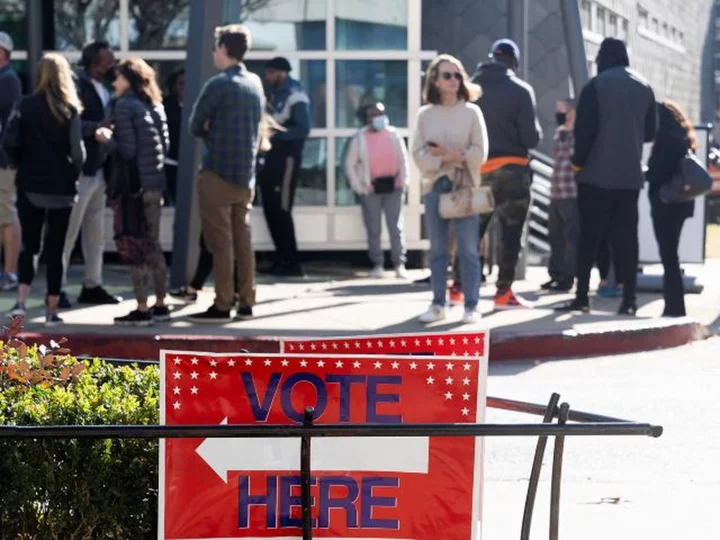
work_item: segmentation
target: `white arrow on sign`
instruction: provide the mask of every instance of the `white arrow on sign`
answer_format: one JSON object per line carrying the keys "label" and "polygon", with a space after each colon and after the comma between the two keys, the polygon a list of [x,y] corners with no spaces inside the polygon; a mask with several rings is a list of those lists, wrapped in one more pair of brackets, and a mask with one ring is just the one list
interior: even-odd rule
{"label": "white arrow on sign", "polygon": [[[429,461],[429,437],[380,437],[326,438],[313,439],[311,455],[311,469],[321,471],[394,472],[403,473],[428,473]],[[300,439],[258,438],[207,438],[196,449],[197,453],[226,484],[229,471],[298,471],[300,462]],[[226,419],[220,424],[228,424]]]}

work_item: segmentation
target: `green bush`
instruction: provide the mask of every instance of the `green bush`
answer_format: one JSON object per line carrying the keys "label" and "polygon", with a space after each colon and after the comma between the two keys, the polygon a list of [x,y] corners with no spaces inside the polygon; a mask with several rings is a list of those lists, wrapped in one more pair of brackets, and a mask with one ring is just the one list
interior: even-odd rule
{"label": "green bush", "polygon": [[[63,539],[139,539],[156,537],[158,469],[157,442],[145,440],[84,440],[62,439],[22,440],[0,439],[0,539]],[[26,346],[14,338],[5,339],[0,360],[0,425],[89,425],[158,424],[159,374],[156,368],[141,369],[136,366],[115,367],[99,360],[80,363],[55,344],[52,350]]]}

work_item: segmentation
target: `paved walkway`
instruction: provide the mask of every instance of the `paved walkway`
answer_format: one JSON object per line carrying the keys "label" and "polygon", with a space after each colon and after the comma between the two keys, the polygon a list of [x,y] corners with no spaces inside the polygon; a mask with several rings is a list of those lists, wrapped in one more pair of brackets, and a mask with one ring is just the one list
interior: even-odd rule
{"label": "paved walkway", "polygon": [[[113,318],[125,314],[134,307],[127,268],[112,265],[105,272],[108,289],[128,299],[120,305],[94,307],[76,306],[62,315],[67,324],[51,331],[68,337],[92,334],[110,338],[130,336],[150,338],[157,335],[202,339],[211,336],[244,339],[358,334],[363,333],[405,333],[467,329],[460,321],[462,308],[454,308],[446,321],[428,327],[417,322],[417,316],[426,309],[431,298],[429,286],[396,279],[392,272],[383,280],[370,280],[365,272],[354,271],[342,266],[310,266],[307,279],[277,281],[260,277],[255,319],[223,325],[194,325],[186,317],[193,312],[206,309],[214,299],[212,289],[203,290],[197,304],[187,305],[172,301],[173,317],[172,322],[145,329],[120,328],[113,326]],[[652,329],[660,336],[665,327],[689,322],[658,319],[664,306],[660,294],[640,294],[638,318],[620,317],[614,314],[620,300],[596,298],[593,303],[594,311],[589,315],[557,314],[551,308],[553,304],[571,298],[569,294],[545,294],[537,292],[546,275],[544,268],[530,267],[526,280],[516,283],[515,290],[534,302],[535,309],[494,312],[492,303],[493,277],[482,287],[480,309],[484,316],[479,326],[491,329],[494,343],[540,336],[557,336],[566,342],[574,337],[588,335],[597,336],[618,333],[632,337],[634,331]],[[705,286],[704,293],[687,296],[688,315],[706,327],[717,327],[720,322],[720,260],[710,260],[702,267],[690,268],[689,272],[698,275]],[[44,278],[41,274],[37,279],[37,286],[28,304],[29,314],[26,330],[32,333],[51,333],[42,326],[44,310],[43,303]],[[593,352],[563,349],[559,351],[537,351],[540,356],[567,356]],[[6,311],[12,306],[14,298],[6,294],[0,297],[0,310]],[[79,283],[81,267],[72,267],[71,282]],[[78,296],[80,286],[71,286],[68,291],[72,301]],[[679,343],[654,344],[649,342],[642,349],[674,345]],[[428,272],[420,270],[411,272],[414,279],[425,277]],[[543,346],[540,341],[524,347],[527,353],[534,353],[527,347]],[[528,357],[522,351],[509,357]],[[641,347],[636,342],[633,351]],[[611,348],[597,352],[612,352]]]}

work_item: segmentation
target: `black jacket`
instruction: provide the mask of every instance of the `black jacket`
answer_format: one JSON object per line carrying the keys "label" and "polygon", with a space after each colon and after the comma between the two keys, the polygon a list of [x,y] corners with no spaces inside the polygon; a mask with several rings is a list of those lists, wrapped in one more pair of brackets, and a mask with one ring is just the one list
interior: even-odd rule
{"label": "black jacket", "polygon": [[95,132],[106,117],[106,110],[87,72],[81,69],[75,72],[77,91],[84,108],[81,116],[84,142],[87,153],[87,157],[82,173],[87,176],[93,176],[104,166],[107,156],[107,147],[97,142],[95,138]]}
{"label": "black jacket", "polygon": [[690,145],[685,128],[673,115],[669,108],[662,104],[658,104],[658,114],[659,126],[651,154],[648,163],[648,168],[646,172],[646,178],[649,184],[649,195],[653,213],[672,211],[681,213],[688,217],[692,216],[694,212],[694,201],[678,204],[666,205],[659,200],[658,193],[662,185],[671,181],[674,175],[678,170],[681,160],[688,152]]}
{"label": "black jacket", "polygon": [[167,157],[177,161],[179,154],[179,150],[181,127],[183,109],[175,95],[170,95],[162,102],[166,113],[169,135],[169,147]]}
{"label": "black jacket", "polygon": [[489,158],[500,157],[527,157],[529,150],[535,148],[542,138],[542,130],[537,117],[534,91],[530,85],[516,76],[513,70],[498,62],[490,62],[479,65],[472,81],[482,87],[483,95],[477,103],[483,112],[488,132],[489,146]]}
{"label": "black jacket", "polygon": [[44,95],[30,95],[21,100],[17,110],[17,118],[10,118],[10,123],[17,122],[17,136],[15,147],[5,149],[17,165],[16,182],[19,192],[55,195],[74,195],[76,191],[76,182],[83,164],[85,152],[81,134],[81,120],[75,111],[70,120],[59,121],[52,113]]}

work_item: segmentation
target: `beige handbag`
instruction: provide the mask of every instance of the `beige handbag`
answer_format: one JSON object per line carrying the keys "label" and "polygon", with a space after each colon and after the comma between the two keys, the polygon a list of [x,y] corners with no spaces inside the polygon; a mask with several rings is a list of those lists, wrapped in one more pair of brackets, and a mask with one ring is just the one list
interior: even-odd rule
{"label": "beige handbag", "polygon": [[466,167],[461,169],[456,169],[455,181],[453,183],[453,190],[448,193],[444,193],[440,195],[439,206],[439,213],[441,218],[448,219],[463,218],[475,215],[486,214],[491,213],[494,208],[494,200],[491,188],[481,186],[477,187],[473,185],[472,177]]}

